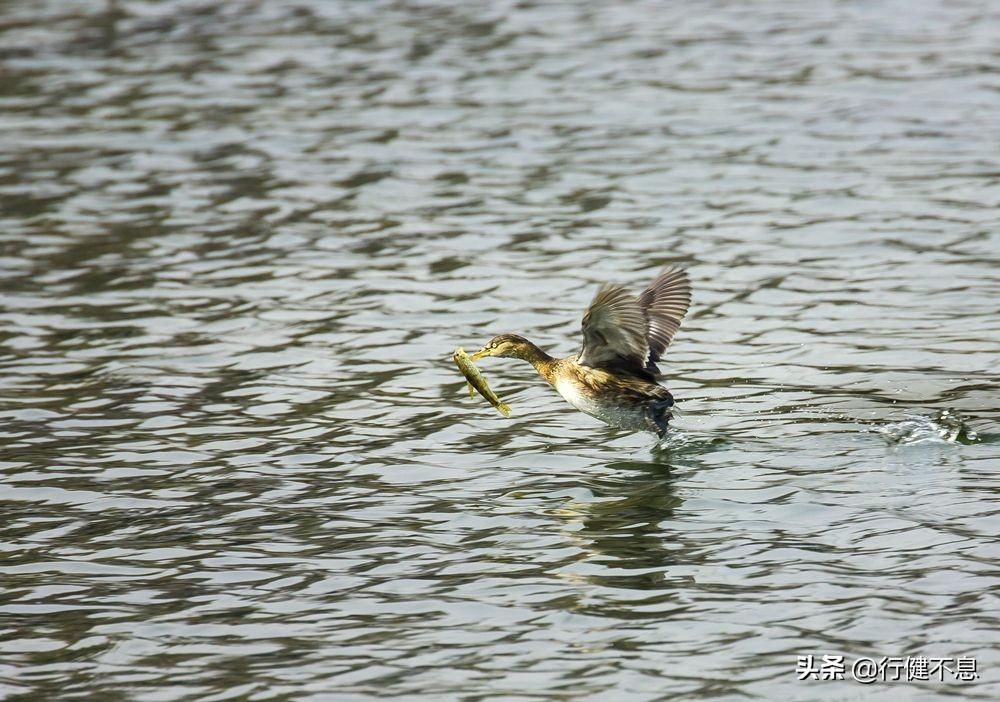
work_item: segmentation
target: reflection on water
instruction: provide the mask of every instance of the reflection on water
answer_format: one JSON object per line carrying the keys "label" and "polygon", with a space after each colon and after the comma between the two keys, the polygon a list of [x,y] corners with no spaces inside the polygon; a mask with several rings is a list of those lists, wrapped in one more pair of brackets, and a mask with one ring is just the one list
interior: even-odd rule
{"label": "reflection on water", "polygon": [[594,581],[609,587],[656,591],[662,581],[663,569],[677,562],[664,544],[662,523],[670,520],[681,499],[675,494],[668,464],[626,461],[610,463],[607,467],[611,474],[587,482],[592,492],[593,501],[572,502],[564,507],[563,512],[578,528],[574,532],[590,561],[610,565],[610,573],[594,575]]}
{"label": "reflection on water", "polygon": [[[839,699],[889,694],[884,685],[796,681],[797,654],[977,656],[978,683],[894,684],[892,699],[995,699],[1000,693],[996,592],[998,455],[997,176],[996,9],[986,2],[780,3],[582,3],[70,2],[7,2],[0,10],[0,475],[3,479],[0,580],[0,696],[17,699],[223,700],[409,698]],[[497,360],[486,372],[514,413],[508,421],[466,393],[449,353],[512,330],[563,356],[577,350],[580,315],[600,281],[643,285],[666,263],[686,265],[695,283],[694,305],[663,367],[683,411],[666,441],[615,432],[572,410],[524,365]]]}

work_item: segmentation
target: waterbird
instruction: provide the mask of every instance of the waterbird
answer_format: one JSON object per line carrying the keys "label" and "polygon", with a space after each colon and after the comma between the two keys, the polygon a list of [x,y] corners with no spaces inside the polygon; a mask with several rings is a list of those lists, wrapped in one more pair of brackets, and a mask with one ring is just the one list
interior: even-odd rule
{"label": "waterbird", "polygon": [[554,358],[524,337],[516,334],[501,334],[492,338],[483,348],[470,356],[473,361],[488,357],[513,358],[527,361],[573,407],[614,427],[630,431],[651,431],[662,438],[667,432],[674,400],[672,394],[657,382],[664,377],[657,366],[678,330],[691,302],[690,282],[687,273],[679,267],[666,267],[638,297],[619,284],[605,283],[599,287],[582,320],[583,347],[580,353],[563,358]]}

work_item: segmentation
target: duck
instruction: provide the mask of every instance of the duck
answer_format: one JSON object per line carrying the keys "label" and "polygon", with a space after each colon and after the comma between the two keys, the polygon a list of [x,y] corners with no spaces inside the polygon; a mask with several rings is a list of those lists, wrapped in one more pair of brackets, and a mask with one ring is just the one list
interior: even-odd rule
{"label": "duck", "polygon": [[481,349],[469,357],[474,361],[489,357],[518,359],[529,363],[571,406],[615,428],[633,432],[647,431],[666,437],[675,406],[674,396],[660,382],[664,377],[658,366],[679,328],[691,304],[691,287],[687,271],[675,266],[666,267],[638,297],[620,284],[605,283],[599,287],[582,319],[583,344],[580,353],[563,358],[555,358],[521,335],[506,333],[495,336]]}

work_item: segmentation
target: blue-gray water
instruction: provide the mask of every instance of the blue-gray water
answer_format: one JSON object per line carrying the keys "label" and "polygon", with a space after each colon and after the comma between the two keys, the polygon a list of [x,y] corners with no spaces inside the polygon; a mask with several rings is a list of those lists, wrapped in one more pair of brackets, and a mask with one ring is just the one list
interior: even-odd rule
{"label": "blue-gray water", "polygon": [[[684,700],[994,700],[1000,697],[1000,413],[997,409],[1000,337],[1000,91],[997,4],[984,1],[612,3],[87,2],[20,0],[0,5],[0,690],[4,699],[197,700]],[[580,315],[601,280],[642,286],[667,262],[687,266],[695,286],[694,305],[663,367],[684,414],[659,450],[651,436],[620,434],[571,409],[524,365],[492,359],[481,366],[515,413],[509,421],[467,393],[449,355],[457,344],[473,349],[497,332],[518,331],[559,355],[577,351]],[[976,657],[978,682],[797,681],[797,655]]]}

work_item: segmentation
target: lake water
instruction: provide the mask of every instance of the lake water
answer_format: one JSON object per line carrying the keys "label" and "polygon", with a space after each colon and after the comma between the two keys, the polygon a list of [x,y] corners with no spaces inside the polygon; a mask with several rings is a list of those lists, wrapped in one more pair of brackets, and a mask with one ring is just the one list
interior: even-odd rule
{"label": "lake water", "polygon": [[[741,700],[1000,699],[1000,362],[1000,99],[997,4],[976,1],[616,3],[12,1],[0,7],[0,550],[0,698],[30,700]],[[449,355],[511,330],[562,356],[578,351],[580,315],[602,280],[642,287],[667,263],[689,268],[694,304],[663,366],[682,412],[669,439],[614,431],[570,408],[523,363],[489,358],[481,367],[514,413],[509,421],[466,391]],[[978,679],[857,683],[851,666],[860,656],[976,658]],[[845,680],[798,680],[798,656],[845,656]]]}

